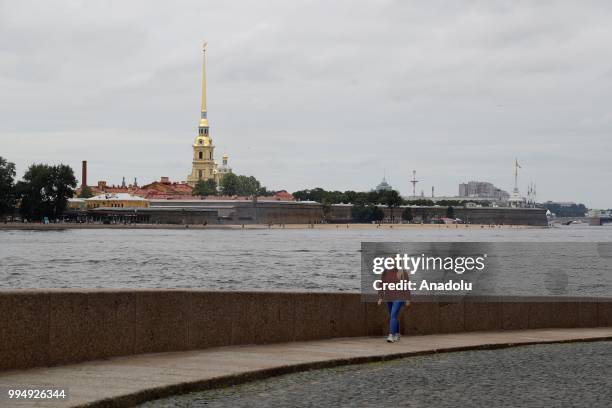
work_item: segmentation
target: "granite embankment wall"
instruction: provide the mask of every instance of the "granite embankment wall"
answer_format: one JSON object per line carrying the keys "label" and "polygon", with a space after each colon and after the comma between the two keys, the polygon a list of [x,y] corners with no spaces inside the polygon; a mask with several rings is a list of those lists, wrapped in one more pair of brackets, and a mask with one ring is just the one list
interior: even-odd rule
{"label": "granite embankment wall", "polygon": [[[387,317],[386,307],[361,302],[360,294],[256,292],[233,292],[186,290],[22,290],[0,292],[0,370],[58,365],[131,354],[188,350],[230,345],[272,343],[358,336],[381,336],[386,333]],[[402,330],[404,334],[422,334],[493,330],[511,330],[535,328],[612,326],[612,299],[596,301],[586,299],[554,302],[532,299],[517,299],[512,302],[495,303],[476,298],[459,300],[415,303],[402,314]]]}

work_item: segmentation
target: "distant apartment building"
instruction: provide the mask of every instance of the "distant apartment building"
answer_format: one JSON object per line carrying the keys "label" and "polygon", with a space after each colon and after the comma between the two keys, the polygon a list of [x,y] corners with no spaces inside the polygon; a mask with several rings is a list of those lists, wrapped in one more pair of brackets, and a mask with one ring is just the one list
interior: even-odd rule
{"label": "distant apartment building", "polygon": [[493,185],[492,183],[479,181],[470,181],[468,182],[459,184],[459,197],[489,199],[497,201],[508,201],[510,195],[505,191]]}

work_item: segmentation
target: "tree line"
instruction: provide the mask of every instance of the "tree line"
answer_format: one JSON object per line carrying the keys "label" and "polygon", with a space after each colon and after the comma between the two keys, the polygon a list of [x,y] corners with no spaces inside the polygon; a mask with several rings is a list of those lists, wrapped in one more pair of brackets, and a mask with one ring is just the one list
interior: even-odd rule
{"label": "tree line", "polygon": [[[410,199],[403,199],[397,190],[387,190],[360,192],[349,190],[343,192],[335,190],[331,192],[318,187],[313,189],[300,190],[293,193],[294,198],[303,201],[313,201],[325,204],[336,204],[343,203],[357,205],[394,205],[398,206],[403,205],[432,206],[436,205],[441,206],[463,206],[469,202],[464,200],[444,200],[434,201],[426,198]],[[479,202],[480,205],[487,206],[487,202]]]}
{"label": "tree line", "polygon": [[32,164],[25,173],[21,181],[15,182],[15,164],[0,156],[0,216],[13,213],[18,202],[19,212],[22,218],[34,221],[39,221],[45,218],[52,219],[57,219],[61,217],[67,206],[68,200],[73,197],[77,183],[72,167],[61,164],[57,165],[37,164]]}
{"label": "tree line", "polygon": [[274,195],[276,191],[268,191],[266,187],[261,185],[260,181],[253,176],[239,175],[232,173],[226,173],[221,179],[219,185],[212,179],[198,181],[195,186],[192,192],[193,195],[204,196],[224,195],[225,196],[267,196]]}
{"label": "tree line", "polygon": [[559,203],[549,202],[543,203],[543,208],[545,208],[553,213],[558,217],[585,217],[588,210],[584,204],[577,204],[563,205]]}
{"label": "tree line", "polygon": [[[339,191],[329,191],[319,188],[301,190],[294,192],[293,195],[296,199],[303,201],[314,201],[323,204],[325,210],[329,211],[330,205],[343,203],[348,204],[353,204],[351,211],[352,218],[357,222],[378,222],[384,220],[384,211],[378,206],[383,205],[389,208],[391,213],[391,217],[394,217],[394,209],[401,206],[410,206],[414,205],[419,206],[447,206],[446,216],[449,218],[455,218],[454,207],[467,205],[468,201],[460,200],[440,200],[435,202],[425,198],[421,198],[409,200],[403,199],[397,190],[384,190],[363,192],[359,192],[348,190],[343,192]],[[414,219],[411,207],[403,208],[401,215],[402,220],[410,222]],[[485,206],[489,203],[478,203]]]}

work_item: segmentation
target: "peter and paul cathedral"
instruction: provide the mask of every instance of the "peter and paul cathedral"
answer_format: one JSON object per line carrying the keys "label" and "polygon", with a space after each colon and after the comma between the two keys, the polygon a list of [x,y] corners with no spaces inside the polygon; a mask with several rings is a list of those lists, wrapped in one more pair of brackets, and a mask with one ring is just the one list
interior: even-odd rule
{"label": "peter and paul cathedral", "polygon": [[214,158],[214,145],[210,133],[207,115],[206,84],[206,43],[204,43],[203,50],[202,87],[201,106],[201,114],[198,129],[198,133],[193,144],[193,151],[192,172],[187,178],[187,183],[193,187],[199,181],[213,179],[218,185],[224,174],[232,171],[228,164],[228,155],[223,155],[223,165],[218,166]]}

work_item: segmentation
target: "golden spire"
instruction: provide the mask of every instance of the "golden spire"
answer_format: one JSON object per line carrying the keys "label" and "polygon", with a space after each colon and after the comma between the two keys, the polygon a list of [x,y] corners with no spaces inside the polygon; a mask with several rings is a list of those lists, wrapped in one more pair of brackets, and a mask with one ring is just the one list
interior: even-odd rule
{"label": "golden spire", "polygon": [[201,116],[200,127],[208,127],[207,113],[206,98],[206,50],[207,44],[205,41],[203,44],[203,58],[202,81],[202,85]]}

